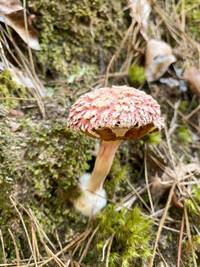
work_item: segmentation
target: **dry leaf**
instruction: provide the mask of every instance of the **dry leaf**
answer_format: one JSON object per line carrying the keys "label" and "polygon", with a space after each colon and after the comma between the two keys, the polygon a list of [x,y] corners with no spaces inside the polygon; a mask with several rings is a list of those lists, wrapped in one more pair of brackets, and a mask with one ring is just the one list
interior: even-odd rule
{"label": "dry leaf", "polygon": [[130,15],[136,20],[139,25],[141,25],[141,33],[146,40],[148,40],[147,29],[148,31],[148,21],[151,10],[151,8],[150,1],[146,0],[127,0],[128,6],[130,9]]}
{"label": "dry leaf", "polygon": [[9,13],[15,12],[19,10],[22,10],[23,8],[20,2],[21,1],[15,0],[0,0],[0,13],[7,14],[11,14]]}
{"label": "dry leaf", "polygon": [[172,52],[172,48],[166,43],[162,41],[159,41],[152,39],[147,42],[145,61],[145,73],[147,81],[150,82],[157,80],[164,74],[170,65],[176,61],[176,59]]}
{"label": "dry leaf", "polygon": [[29,24],[28,25],[28,42],[27,39],[27,35],[25,27],[24,16],[24,11],[22,10],[18,10],[20,11],[10,13],[6,15],[0,14],[0,21],[4,22],[5,23],[9,26],[13,28],[19,35],[25,43],[29,44],[29,45],[32,49],[39,50],[41,49],[38,40],[38,35],[35,29]]}
{"label": "dry leaf", "polygon": [[189,82],[189,87],[191,91],[192,92],[198,96],[199,98],[200,96],[200,70],[195,67],[192,67],[190,68],[184,72],[184,76],[183,74],[185,80]]}
{"label": "dry leaf", "polygon": [[7,109],[9,110],[9,115],[20,118],[22,119],[25,115],[22,111],[16,110],[11,108]]}

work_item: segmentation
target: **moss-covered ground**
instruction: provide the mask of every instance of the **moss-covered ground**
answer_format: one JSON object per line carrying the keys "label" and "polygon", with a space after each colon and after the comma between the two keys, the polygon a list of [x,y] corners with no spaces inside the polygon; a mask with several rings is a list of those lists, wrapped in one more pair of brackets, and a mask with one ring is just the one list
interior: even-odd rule
{"label": "moss-covered ground", "polygon": [[[157,81],[147,85],[144,70],[144,59],[143,52],[145,41],[140,35],[141,51],[131,50],[131,34],[110,71],[112,73],[119,72],[123,67],[123,63],[129,61],[129,55],[137,60],[130,63],[124,75],[115,77],[109,80],[109,85],[113,82],[117,84],[128,84],[135,87],[140,87],[155,98],[160,104],[167,128],[170,132],[169,140],[173,154],[173,158],[164,132],[156,133],[137,141],[122,142],[116,155],[110,172],[104,185],[109,203],[106,208],[95,217],[87,219],[73,208],[73,201],[80,193],[77,186],[79,177],[85,172],[92,172],[99,145],[99,141],[74,132],[67,127],[67,117],[71,104],[83,93],[103,86],[104,82],[101,75],[105,73],[110,60],[117,50],[131,22],[126,3],[121,1],[86,0],[82,1],[62,0],[26,0],[27,7],[34,16],[33,25],[38,31],[41,51],[33,51],[33,57],[38,77],[42,80],[47,90],[47,97],[43,100],[47,116],[43,119],[35,101],[23,101],[19,99],[32,97],[29,91],[18,83],[9,70],[0,71],[0,225],[0,264],[5,263],[4,252],[5,248],[7,262],[17,267],[17,246],[21,260],[29,259],[34,267],[33,255],[37,256],[41,264],[51,257],[52,261],[43,266],[63,266],[55,257],[66,244],[71,246],[58,256],[65,263],[72,258],[77,266],[127,266],[146,267],[152,254],[159,223],[169,195],[170,186],[165,186],[169,181],[169,169],[173,171],[174,163],[178,170],[180,162],[186,167],[199,162],[200,154],[198,129],[193,126],[199,124],[199,114],[195,113],[188,121],[182,114],[187,115],[199,105],[199,99],[190,92],[187,85],[171,67],[165,78],[174,77],[180,82],[178,86],[172,88]],[[176,186],[175,191],[158,245],[154,266],[159,267],[166,266],[177,266],[177,259],[182,217],[188,215],[191,241],[188,232],[188,226],[185,220],[182,242],[182,266],[194,267],[194,256],[199,267],[200,265],[199,213],[200,193],[198,185],[199,173],[189,169],[185,173],[185,184]],[[185,32],[192,38],[199,41],[199,13],[197,0],[183,2],[175,1],[166,7],[172,11],[175,4],[179,22],[184,2],[186,28]],[[181,33],[176,39],[170,35],[167,27],[161,23],[160,36],[167,40],[177,48],[176,40],[181,43]],[[55,245],[51,246],[31,214],[30,209],[35,214],[41,227]],[[28,57],[27,48],[13,32],[19,46]],[[146,184],[147,177],[150,181],[150,190],[154,207],[152,207]],[[184,58],[178,58],[176,68],[184,68]],[[151,20],[155,23],[159,16],[153,9]],[[199,61],[192,51],[190,63]],[[31,252],[24,225],[25,225],[33,250]],[[176,201],[176,197],[186,208],[187,214],[185,214],[182,206]],[[16,242],[16,247],[8,230],[12,232]],[[83,238],[73,243],[83,233]],[[13,204],[12,199],[16,199],[16,208]],[[176,104],[178,112],[171,107]],[[46,244],[52,249],[50,253]],[[129,206],[129,200],[134,202]],[[9,53],[5,53],[9,59]]]}

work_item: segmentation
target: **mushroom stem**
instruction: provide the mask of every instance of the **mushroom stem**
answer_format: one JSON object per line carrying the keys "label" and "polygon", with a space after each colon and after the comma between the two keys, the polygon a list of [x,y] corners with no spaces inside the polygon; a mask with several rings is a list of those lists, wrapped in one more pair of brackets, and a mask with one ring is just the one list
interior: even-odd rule
{"label": "mushroom stem", "polygon": [[94,169],[91,175],[91,177],[88,184],[87,189],[94,192],[99,189],[102,188],[103,184],[104,181],[109,172],[112,165],[113,159],[118,148],[120,143],[120,140],[116,140],[118,141],[102,141],[101,147],[96,159]]}

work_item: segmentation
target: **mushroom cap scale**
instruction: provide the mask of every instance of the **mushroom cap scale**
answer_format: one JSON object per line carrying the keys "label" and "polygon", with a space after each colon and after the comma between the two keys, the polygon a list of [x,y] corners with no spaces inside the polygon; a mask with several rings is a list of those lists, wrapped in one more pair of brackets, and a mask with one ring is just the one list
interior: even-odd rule
{"label": "mushroom cap scale", "polygon": [[80,131],[94,138],[100,138],[105,141],[126,140],[138,139],[150,132],[154,131],[158,131],[162,129],[164,125],[163,118],[160,117],[160,106],[151,96],[140,90],[125,86],[112,86],[112,88],[102,88],[88,93],[80,97],[71,108],[68,120],[68,126],[76,131]]}

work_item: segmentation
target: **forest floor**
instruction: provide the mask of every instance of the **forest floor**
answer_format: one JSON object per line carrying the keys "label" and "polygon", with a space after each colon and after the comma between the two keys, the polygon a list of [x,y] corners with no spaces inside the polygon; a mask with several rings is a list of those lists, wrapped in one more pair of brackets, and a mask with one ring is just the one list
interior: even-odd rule
{"label": "forest floor", "polygon": [[[23,5],[35,16],[21,12],[22,20],[20,37],[12,29],[12,19],[16,24],[20,21],[15,12],[5,15],[7,22],[0,27],[1,56],[0,69],[0,261],[0,266],[24,267],[33,266],[88,266],[185,267],[200,267],[200,95],[200,4],[198,0],[164,1],[133,0],[121,1],[92,1],[86,0],[81,3],[74,1],[37,1],[23,1]],[[91,172],[100,146],[99,141],[67,128],[67,119],[71,105],[83,94],[104,87],[110,87],[114,85],[127,85],[144,91],[152,96],[160,105],[165,127],[159,132],[146,136],[140,140],[122,141],[114,159],[113,165],[104,185],[107,195],[107,206],[99,213],[89,218],[81,215],[73,206],[74,199],[80,196],[78,185],[79,177],[85,172]],[[35,27],[39,34],[39,39],[34,32],[27,45],[19,38],[27,40],[27,27]],[[0,14],[5,5],[0,3]],[[28,18],[27,24],[22,22]],[[36,51],[39,44],[41,49]]]}

